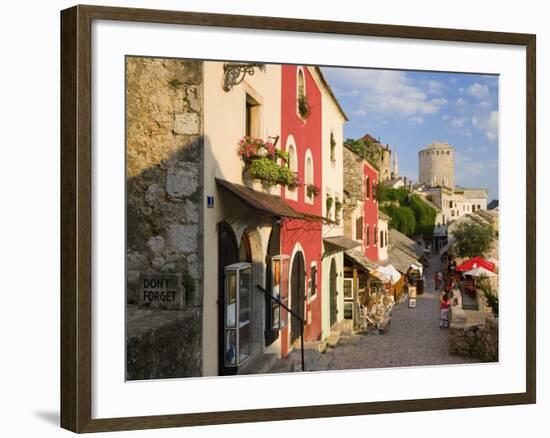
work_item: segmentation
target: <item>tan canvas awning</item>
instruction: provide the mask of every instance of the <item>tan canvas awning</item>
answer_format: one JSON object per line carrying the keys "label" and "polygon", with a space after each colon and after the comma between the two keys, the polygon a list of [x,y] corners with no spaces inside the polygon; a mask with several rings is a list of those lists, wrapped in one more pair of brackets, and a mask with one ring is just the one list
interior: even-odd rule
{"label": "tan canvas awning", "polygon": [[379,265],[364,255],[359,251],[355,249],[345,250],[345,256],[349,258],[352,262],[358,265],[364,269],[368,271],[373,271],[377,269]]}
{"label": "tan canvas awning", "polygon": [[332,246],[337,247],[343,250],[347,250],[355,248],[361,245],[361,243],[355,241],[344,236],[335,236],[333,237],[327,237],[323,239],[324,243]]}

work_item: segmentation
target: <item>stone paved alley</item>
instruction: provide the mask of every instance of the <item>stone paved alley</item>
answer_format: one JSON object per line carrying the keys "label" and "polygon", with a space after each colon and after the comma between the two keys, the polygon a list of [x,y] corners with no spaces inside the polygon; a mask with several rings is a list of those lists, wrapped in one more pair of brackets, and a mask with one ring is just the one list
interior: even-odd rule
{"label": "stone paved alley", "polygon": [[394,307],[389,333],[378,335],[374,334],[355,336],[347,340],[342,340],[336,348],[329,349],[310,365],[309,370],[324,370],[366,368],[395,367],[446,364],[471,363],[479,362],[479,359],[453,356],[448,353],[448,330],[439,328],[439,310],[438,295],[434,290],[434,274],[440,266],[439,257],[435,256],[430,259],[430,266],[425,269],[426,286],[423,295],[417,295],[417,308],[409,308],[406,302],[398,304]]}

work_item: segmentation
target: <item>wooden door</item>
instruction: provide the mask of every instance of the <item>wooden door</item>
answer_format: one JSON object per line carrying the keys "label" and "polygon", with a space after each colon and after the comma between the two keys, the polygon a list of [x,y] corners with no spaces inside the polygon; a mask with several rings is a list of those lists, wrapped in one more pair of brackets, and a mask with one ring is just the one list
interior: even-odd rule
{"label": "wooden door", "polygon": [[[299,251],[296,254],[292,263],[291,272],[291,310],[302,318],[304,317],[305,282],[305,266],[303,254]],[[302,323],[295,318],[291,316],[291,335],[290,340],[292,345],[300,336],[300,324]]]}
{"label": "wooden door", "polygon": [[338,310],[337,309],[337,276],[336,265],[334,257],[331,262],[330,269],[330,325],[331,327],[336,323]]}

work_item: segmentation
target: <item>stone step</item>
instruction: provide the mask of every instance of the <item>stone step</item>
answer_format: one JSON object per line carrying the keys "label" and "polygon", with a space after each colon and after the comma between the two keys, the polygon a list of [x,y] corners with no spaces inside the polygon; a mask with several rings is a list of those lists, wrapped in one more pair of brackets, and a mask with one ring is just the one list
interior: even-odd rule
{"label": "stone step", "polygon": [[362,337],[359,335],[344,335],[340,337],[340,339],[338,345],[355,345],[359,343],[361,341]]}
{"label": "stone step", "polygon": [[340,336],[335,336],[331,334],[325,341],[328,348],[336,348],[338,345],[340,338]]}
{"label": "stone step", "polygon": [[322,353],[326,350],[327,346],[325,341],[308,341],[304,342],[304,349],[307,350],[312,350],[317,352]]}
{"label": "stone step", "polygon": [[342,330],[341,333],[347,335],[352,335],[354,332],[353,325],[353,321],[351,320],[344,320],[341,322],[341,326]]}
{"label": "stone step", "polygon": [[279,360],[277,354],[273,353],[265,353],[255,358],[249,363],[245,366],[243,370],[238,373],[244,375],[257,374],[262,374],[266,373],[271,372],[270,370],[276,363]]}

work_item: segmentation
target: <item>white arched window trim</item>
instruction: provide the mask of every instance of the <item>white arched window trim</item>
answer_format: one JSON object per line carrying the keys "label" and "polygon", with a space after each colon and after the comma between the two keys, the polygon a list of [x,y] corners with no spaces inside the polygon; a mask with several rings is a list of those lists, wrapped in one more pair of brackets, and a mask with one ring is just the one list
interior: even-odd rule
{"label": "white arched window trim", "polygon": [[304,167],[304,198],[306,203],[310,204],[314,204],[314,196],[309,197],[307,193],[307,188],[308,184],[314,184],[314,166],[313,157],[310,149],[307,149],[305,154]]}
{"label": "white arched window trim", "polygon": [[296,70],[296,113],[299,118],[303,119],[299,111],[298,99],[300,98],[300,73],[303,79],[303,96],[307,99],[307,85],[305,70],[303,66],[298,66]]}
{"label": "white arched window trim", "polygon": [[[298,152],[296,143],[294,138],[291,134],[287,138],[285,145],[285,151],[289,153],[290,165],[290,169],[294,172],[298,172],[299,167]],[[298,200],[298,189],[292,190],[285,188],[285,198],[290,199],[296,201]]]}

